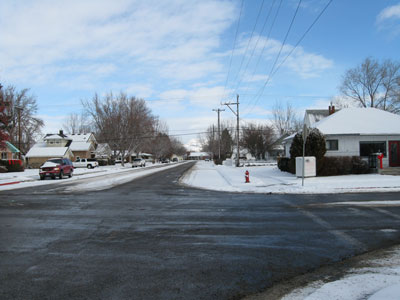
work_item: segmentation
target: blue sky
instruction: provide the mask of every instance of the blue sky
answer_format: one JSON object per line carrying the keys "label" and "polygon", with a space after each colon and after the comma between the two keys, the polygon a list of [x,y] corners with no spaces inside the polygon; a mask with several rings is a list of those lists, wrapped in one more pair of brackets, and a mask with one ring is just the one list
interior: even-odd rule
{"label": "blue sky", "polygon": [[[277,101],[284,104],[288,101],[302,114],[305,108],[327,107],[331,98],[338,95],[341,77],[347,69],[357,65],[368,56],[381,60],[386,59],[399,60],[400,38],[400,1],[373,0],[333,1],[294,51],[294,46],[330,0],[302,0],[284,45],[282,46],[292,19],[299,4],[299,0],[246,0],[228,1],[207,0],[137,1],[122,0],[110,1],[65,1],[39,0],[35,1],[0,1],[0,81],[4,86],[13,85],[19,89],[28,88],[37,98],[40,116],[45,122],[44,133],[59,131],[68,113],[81,111],[80,99],[89,99],[96,92],[101,95],[110,91],[117,93],[121,91],[145,99],[155,114],[168,124],[171,134],[185,134],[203,131],[216,120],[216,113],[211,110],[219,107],[221,102],[234,101],[239,93],[243,122],[266,122],[272,118],[271,109]],[[281,49],[277,65],[290,53],[292,53],[272,77],[268,77]],[[233,114],[227,110],[220,115],[223,120],[233,120]],[[182,136],[183,142],[196,138],[195,134]]]}

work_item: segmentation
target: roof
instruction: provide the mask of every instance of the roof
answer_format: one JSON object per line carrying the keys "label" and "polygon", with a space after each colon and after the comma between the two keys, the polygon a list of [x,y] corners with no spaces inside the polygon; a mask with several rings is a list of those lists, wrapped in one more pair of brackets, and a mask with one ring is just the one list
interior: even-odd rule
{"label": "roof", "polygon": [[329,110],[327,109],[308,109],[310,110],[306,110],[305,115],[304,121],[307,126],[310,127],[314,124],[329,116]]}
{"label": "roof", "polygon": [[210,154],[205,152],[191,152],[189,156],[190,157],[203,157],[210,156]]}
{"label": "roof", "polygon": [[335,135],[400,135],[400,116],[392,113],[374,108],[345,108],[329,116],[314,124],[312,127],[317,128],[324,134]]}
{"label": "roof", "polygon": [[68,136],[57,134],[47,134],[44,138],[43,140],[55,139],[66,140],[72,140],[67,137]]}
{"label": "roof", "polygon": [[19,149],[14,146],[14,145],[7,141],[5,143],[10,152],[15,153],[19,153],[20,151]]}
{"label": "roof", "polygon": [[70,146],[70,149],[73,151],[88,151],[93,147],[92,143],[84,142],[78,141],[80,142],[74,141],[73,141]]}
{"label": "roof", "polygon": [[68,147],[32,147],[26,155],[26,157],[62,157],[66,154],[69,149]]}
{"label": "roof", "polygon": [[93,133],[89,133],[87,134],[70,134],[69,133],[68,138],[73,140],[74,144],[76,142],[89,142],[90,137],[91,138],[94,139],[94,137]]}

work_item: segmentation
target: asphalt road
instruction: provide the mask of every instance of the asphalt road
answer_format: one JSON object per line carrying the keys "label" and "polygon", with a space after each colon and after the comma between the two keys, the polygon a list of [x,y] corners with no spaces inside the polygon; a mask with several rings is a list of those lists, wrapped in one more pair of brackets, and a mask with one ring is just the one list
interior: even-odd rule
{"label": "asphalt road", "polygon": [[83,194],[54,192],[54,186],[0,192],[0,299],[234,299],[261,291],[283,280],[363,252],[399,243],[400,239],[400,206],[369,207],[348,206],[333,206],[328,203],[343,201],[378,200],[386,199],[400,200],[400,194],[290,195],[268,195],[223,193],[194,189],[177,185],[178,177],[191,166],[186,164],[108,190]]}

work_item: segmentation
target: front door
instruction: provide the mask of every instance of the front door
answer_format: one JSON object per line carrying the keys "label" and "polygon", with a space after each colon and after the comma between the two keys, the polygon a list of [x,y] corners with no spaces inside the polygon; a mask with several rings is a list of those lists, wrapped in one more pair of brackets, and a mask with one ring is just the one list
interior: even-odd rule
{"label": "front door", "polygon": [[392,167],[399,167],[400,165],[400,141],[389,141],[389,166]]}

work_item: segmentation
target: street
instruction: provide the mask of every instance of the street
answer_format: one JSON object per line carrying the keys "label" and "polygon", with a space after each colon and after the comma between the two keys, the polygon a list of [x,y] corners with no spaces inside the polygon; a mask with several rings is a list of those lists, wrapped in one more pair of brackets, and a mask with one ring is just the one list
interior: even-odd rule
{"label": "street", "polygon": [[184,164],[175,168],[162,171],[104,191],[84,193],[65,191],[49,186],[0,192],[0,299],[236,299],[262,291],[281,281],[364,252],[399,243],[400,233],[400,206],[373,206],[331,205],[336,202],[386,200],[400,200],[400,195],[396,193],[317,195],[280,195],[225,193],[189,188],[178,184],[179,177],[193,165]]}

